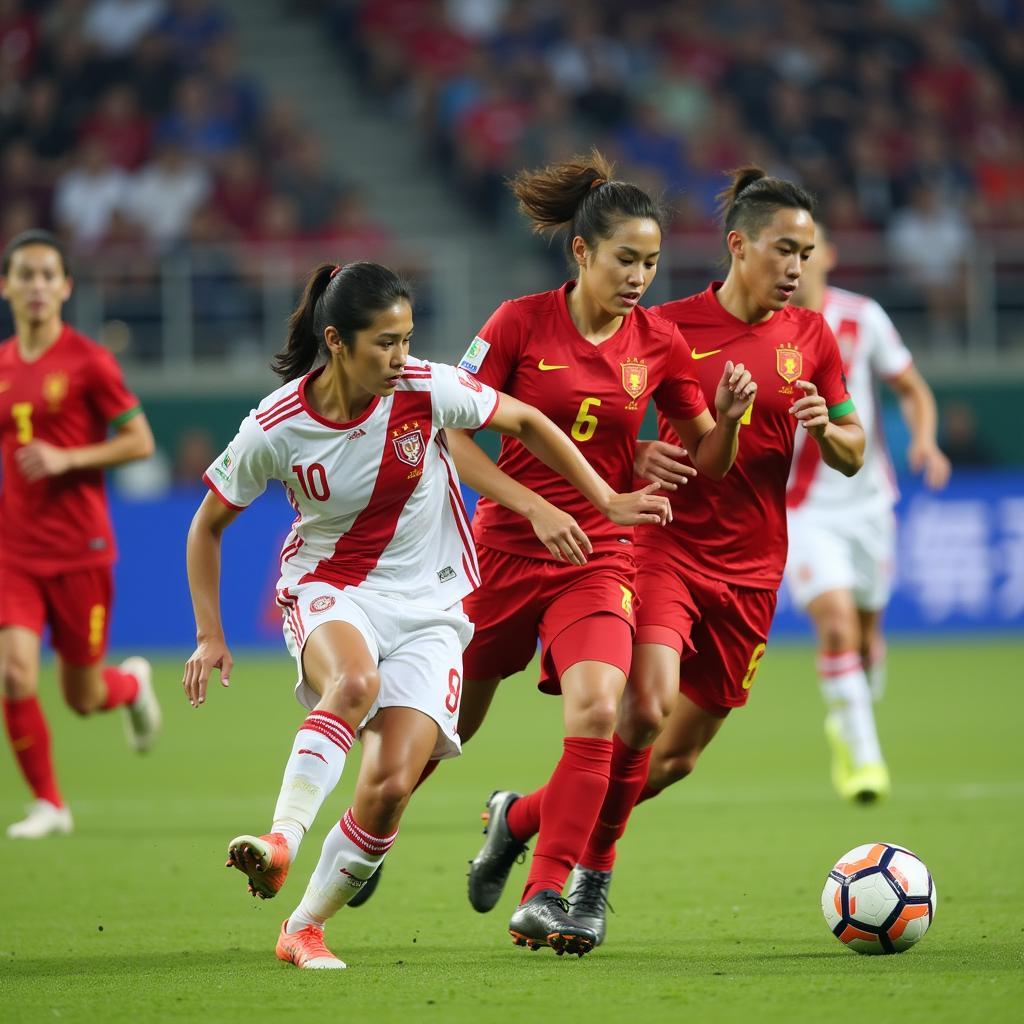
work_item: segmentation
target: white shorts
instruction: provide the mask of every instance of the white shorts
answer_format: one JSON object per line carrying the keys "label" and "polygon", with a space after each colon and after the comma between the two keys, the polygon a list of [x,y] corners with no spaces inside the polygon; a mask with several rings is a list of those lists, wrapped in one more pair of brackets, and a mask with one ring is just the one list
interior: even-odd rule
{"label": "white shorts", "polygon": [[446,610],[428,608],[396,598],[351,587],[341,590],[320,581],[292,586],[278,592],[278,603],[283,608],[285,641],[298,666],[298,680],[295,687],[296,698],[305,708],[313,708],[320,699],[304,678],[301,650],[318,625],[331,621],[347,622],[361,633],[380,673],[380,689],[374,704],[356,730],[357,736],[381,708],[395,706],[417,709],[438,723],[439,735],[431,759],[451,758],[462,753],[457,728],[462,685],[462,653],[472,638],[474,627],[462,610],[461,602]]}
{"label": "white shorts", "polygon": [[806,508],[788,512],[789,547],[785,578],[795,603],[803,609],[816,597],[833,590],[847,590],[852,593],[856,607],[866,611],[882,610],[888,602],[892,588],[896,530],[895,514],[888,508],[857,515],[842,512],[837,514]]}

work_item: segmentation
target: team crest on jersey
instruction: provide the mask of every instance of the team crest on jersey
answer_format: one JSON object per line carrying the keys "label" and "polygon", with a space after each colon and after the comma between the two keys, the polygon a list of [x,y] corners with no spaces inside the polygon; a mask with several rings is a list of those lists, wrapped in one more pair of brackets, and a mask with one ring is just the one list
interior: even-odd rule
{"label": "team crest on jersey", "polygon": [[787,346],[780,346],[776,351],[776,368],[780,376],[790,385],[800,378],[802,371],[802,355],[798,349]]}
{"label": "team crest on jersey", "polygon": [[331,609],[335,603],[335,598],[330,595],[322,595],[312,600],[309,606],[310,613],[322,613]]}
{"label": "team crest on jersey", "polygon": [[425,451],[425,442],[418,422],[403,424],[401,428],[393,431],[393,443],[396,454],[401,461],[414,468],[415,475],[419,475],[422,471],[420,467]]}
{"label": "team crest on jersey", "polygon": [[55,372],[46,375],[42,384],[42,395],[52,411],[56,411],[67,394],[69,386],[67,374],[60,372]]}
{"label": "team crest on jersey", "polygon": [[630,401],[626,404],[626,409],[637,409],[636,400],[643,394],[646,389],[648,377],[647,367],[642,360],[628,360],[621,363],[621,379],[623,388],[630,397]]}
{"label": "team crest on jersey", "polygon": [[471,342],[458,367],[474,374],[478,372],[490,348],[490,344],[478,336]]}
{"label": "team crest on jersey", "polygon": [[457,372],[458,378],[465,387],[476,392],[482,392],[482,384],[474,377],[458,368]]}

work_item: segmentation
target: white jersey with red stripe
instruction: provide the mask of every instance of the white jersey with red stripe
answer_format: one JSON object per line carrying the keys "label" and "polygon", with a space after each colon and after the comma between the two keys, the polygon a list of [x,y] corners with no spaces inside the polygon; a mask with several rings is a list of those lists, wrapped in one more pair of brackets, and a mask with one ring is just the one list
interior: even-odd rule
{"label": "white jersey with red stripe", "polygon": [[866,441],[864,466],[850,478],[830,468],[822,461],[819,448],[804,431],[799,431],[787,489],[788,508],[816,508],[843,514],[893,506],[898,498],[894,475],[883,437],[878,409],[877,380],[898,377],[912,364],[912,357],[887,314],[875,300],[843,289],[827,287],[822,312],[839,343],[848,390],[864,428]]}
{"label": "white jersey with red stripe", "polygon": [[315,581],[391,595],[426,607],[450,608],[480,584],[479,570],[468,517],[462,501],[459,480],[444,432],[445,428],[477,429],[489,422],[497,406],[498,392],[449,365],[410,359],[393,395],[373,399],[361,417],[346,423],[332,422],[316,412],[308,401],[308,388],[321,369],[284,385],[263,400],[242,423],[237,435],[204,475],[204,481],[225,504],[240,511],[263,493],[269,480],[280,480],[297,515],[281,553],[279,604],[289,602],[288,587]]}

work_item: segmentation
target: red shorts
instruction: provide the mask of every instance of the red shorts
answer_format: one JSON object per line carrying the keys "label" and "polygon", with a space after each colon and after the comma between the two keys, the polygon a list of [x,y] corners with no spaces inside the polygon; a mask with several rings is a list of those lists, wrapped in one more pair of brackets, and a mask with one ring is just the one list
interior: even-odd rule
{"label": "red shorts", "polygon": [[680,691],[704,710],[723,716],[731,709],[745,705],[763,654],[776,607],[777,591],[733,585],[704,575],[676,561],[667,550],[641,549],[636,586],[643,599],[637,623],[635,643],[657,643],[674,648],[682,656]]}
{"label": "red shorts", "polygon": [[[546,693],[560,693],[559,676],[573,664],[583,660],[595,660],[614,665],[628,675],[632,654],[632,636],[634,628],[635,561],[631,550],[592,556],[585,566],[576,566],[504,552],[480,545],[478,552],[482,586],[464,599],[463,608],[476,627],[475,636],[464,654],[464,678],[475,680],[503,678],[524,670],[536,654],[538,637],[542,646],[539,688]],[[581,641],[577,646],[556,643],[562,635]],[[589,619],[604,619],[601,628],[590,628],[594,623],[583,625]]]}
{"label": "red shorts", "polygon": [[45,627],[49,624],[52,646],[66,664],[86,666],[100,661],[106,653],[113,593],[113,570],[109,566],[79,570],[55,576],[40,577],[9,566],[0,565],[0,628],[17,626],[31,630],[42,637]]}

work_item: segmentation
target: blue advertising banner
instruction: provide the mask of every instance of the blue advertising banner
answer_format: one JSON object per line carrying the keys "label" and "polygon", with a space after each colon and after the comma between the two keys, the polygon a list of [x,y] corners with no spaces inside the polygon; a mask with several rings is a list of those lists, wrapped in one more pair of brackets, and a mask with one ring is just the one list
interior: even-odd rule
{"label": "blue advertising banner", "polygon": [[[1024,474],[958,472],[947,490],[937,495],[905,481],[899,511],[899,540],[896,588],[886,618],[890,632],[947,634],[974,631],[1024,631]],[[117,650],[190,647],[194,641],[194,628],[185,575],[184,553],[189,522],[204,492],[197,490],[154,501],[136,502],[113,497],[112,507],[120,550],[111,643]],[[274,592],[278,555],[294,514],[280,489],[273,489],[237,518],[224,537],[222,607],[228,642],[234,647],[269,646],[284,650]],[[783,586],[773,637],[777,639],[810,635],[806,620],[795,610]],[[467,505],[472,509],[475,498],[467,493]]]}

